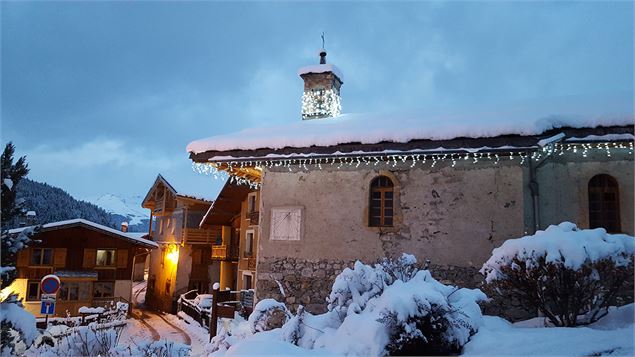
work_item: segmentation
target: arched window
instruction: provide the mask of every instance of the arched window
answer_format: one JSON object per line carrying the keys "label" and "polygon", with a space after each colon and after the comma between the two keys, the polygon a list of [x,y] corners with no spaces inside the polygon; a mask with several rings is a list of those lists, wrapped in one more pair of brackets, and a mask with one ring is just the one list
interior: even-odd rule
{"label": "arched window", "polygon": [[617,181],[611,176],[604,174],[594,176],[588,183],[589,207],[589,224],[590,228],[605,228],[608,232],[615,233],[621,231],[619,203],[619,193]]}
{"label": "arched window", "polygon": [[369,226],[376,227],[388,227],[393,226],[393,203],[394,185],[390,178],[383,176],[379,176],[374,178],[370,186],[369,222]]}

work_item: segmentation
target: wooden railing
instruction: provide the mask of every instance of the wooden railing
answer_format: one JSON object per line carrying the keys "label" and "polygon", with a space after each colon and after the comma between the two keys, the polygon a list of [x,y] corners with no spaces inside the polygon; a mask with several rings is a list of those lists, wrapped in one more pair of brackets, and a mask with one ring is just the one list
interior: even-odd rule
{"label": "wooden railing", "polygon": [[36,279],[40,279],[45,276],[53,273],[53,267],[29,267],[25,268],[17,268],[17,278]]}
{"label": "wooden railing", "polygon": [[220,233],[216,230],[212,230],[191,228],[185,228],[184,233],[184,242],[187,244],[213,244],[216,240],[217,235]]}

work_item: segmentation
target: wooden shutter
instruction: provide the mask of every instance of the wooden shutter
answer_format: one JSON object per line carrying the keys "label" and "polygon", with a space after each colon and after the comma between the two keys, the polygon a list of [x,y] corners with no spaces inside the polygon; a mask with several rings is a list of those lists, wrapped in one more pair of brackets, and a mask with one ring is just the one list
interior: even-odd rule
{"label": "wooden shutter", "polygon": [[29,265],[31,254],[31,248],[26,248],[21,250],[17,253],[17,257],[16,266],[19,267],[26,267]]}
{"label": "wooden shutter", "polygon": [[119,249],[116,254],[117,256],[117,268],[127,268],[128,264],[128,250],[126,249]]}
{"label": "wooden shutter", "polygon": [[65,248],[55,248],[54,251],[54,256],[53,263],[54,267],[58,268],[62,268],[66,266],[66,261],[67,249]]}
{"label": "wooden shutter", "polygon": [[90,249],[86,248],[85,250],[84,248],[83,261],[83,267],[86,268],[94,268],[96,263],[96,249]]}

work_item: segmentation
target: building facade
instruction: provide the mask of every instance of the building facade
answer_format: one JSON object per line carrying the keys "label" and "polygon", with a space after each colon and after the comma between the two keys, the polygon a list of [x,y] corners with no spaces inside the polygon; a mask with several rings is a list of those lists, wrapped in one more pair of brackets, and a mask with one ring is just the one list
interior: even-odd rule
{"label": "building facade", "polygon": [[200,293],[208,293],[211,288],[211,281],[217,281],[221,267],[212,261],[210,254],[212,244],[220,237],[221,232],[217,230],[200,228],[199,223],[211,204],[211,200],[179,193],[163,176],[159,175],[143,201],[142,206],[151,210],[151,221],[149,237],[158,244],[158,249],[154,250],[150,256],[146,301],[147,306],[163,311],[174,312],[176,308],[176,302],[180,295],[192,290],[196,290]]}
{"label": "building facade", "polygon": [[[633,220],[633,113],[588,117],[547,114],[509,117],[486,121],[448,116],[442,118],[358,115],[327,116],[340,111],[335,108],[328,109],[330,101],[321,89],[337,86],[338,106],[342,74],[335,75],[334,66],[322,64],[301,69],[300,74],[314,103],[303,103],[303,119],[285,126],[260,130],[256,129],[192,142],[187,149],[202,173],[227,174],[231,180],[259,190],[258,209],[260,216],[256,284],[256,299],[271,297],[294,306],[303,305],[311,312],[323,312],[335,276],[358,260],[371,263],[385,257],[396,257],[404,253],[414,254],[422,264],[427,264],[438,280],[467,287],[480,287],[484,281],[478,271],[494,249],[508,239],[516,238],[564,221],[575,222],[581,228],[604,228],[611,232],[634,233]],[[499,303],[491,308],[506,309],[510,318],[526,317],[526,312]]]}
{"label": "building facade", "polygon": [[[136,234],[123,232],[81,219],[45,224],[35,238],[39,242],[35,242],[28,247],[18,252],[16,261],[17,277],[8,289],[18,294],[22,298],[26,310],[40,317],[40,280],[48,274],[56,274],[61,279],[61,287],[57,295],[55,316],[65,317],[68,311],[72,316],[78,316],[78,309],[83,306],[93,307],[102,306],[113,301],[131,302],[133,267],[137,259],[148,254],[153,249],[158,247],[156,243],[140,237]],[[25,228],[11,230],[9,234],[17,234]]]}

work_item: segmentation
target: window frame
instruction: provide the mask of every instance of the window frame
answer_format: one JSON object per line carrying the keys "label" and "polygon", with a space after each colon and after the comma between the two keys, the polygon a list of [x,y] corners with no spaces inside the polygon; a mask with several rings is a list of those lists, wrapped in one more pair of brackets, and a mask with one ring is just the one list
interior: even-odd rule
{"label": "window frame", "polygon": [[[97,248],[95,254],[95,267],[98,268],[112,268],[117,266],[117,249],[115,248]],[[98,264],[99,260],[99,252],[101,251],[112,251],[114,252],[112,256],[112,264]]]}
{"label": "window frame", "polygon": [[[378,175],[372,179],[369,186],[368,211],[368,226],[371,227],[383,228],[384,227],[391,228],[395,226],[395,184],[392,178],[386,175]],[[373,209],[377,208],[381,211],[379,216],[374,215]],[[384,178],[390,185],[383,185],[381,182]],[[373,202],[379,199],[379,208]],[[374,193],[379,193],[379,198],[374,197]],[[388,215],[385,210],[390,209],[391,213]],[[389,200],[390,202],[390,207],[388,207],[388,203],[385,202]],[[390,193],[390,198],[385,197]],[[385,222],[390,219],[390,223]],[[375,221],[379,219],[377,223]]]}
{"label": "window frame", "polygon": [[[94,282],[93,282],[91,291],[93,299],[108,298],[114,297],[115,295],[115,282],[113,281],[96,281]],[[104,285],[105,284],[111,284],[112,286],[112,294],[108,296],[101,295],[96,297],[95,292],[95,288],[100,285]]]}
{"label": "window frame", "polygon": [[[39,267],[44,266],[53,266],[54,260],[54,249],[52,248],[40,247],[35,247],[31,249],[30,264],[30,266],[35,266]],[[49,254],[50,261],[48,264],[44,262],[44,258],[45,256],[44,251],[50,251],[50,256]],[[34,262],[35,254],[36,250],[40,252],[39,262],[38,263]]]}
{"label": "window frame", "polygon": [[[619,184],[616,178],[607,174],[597,174],[590,178],[587,185],[588,192],[588,208],[589,228],[602,228],[606,229],[608,233],[622,233],[620,202],[620,195]],[[607,199],[607,194],[613,194],[613,199]],[[612,225],[606,224],[612,221]]]}
{"label": "window frame", "polygon": [[[39,301],[41,298],[41,294],[42,294],[40,285],[40,281],[34,280],[28,280],[27,282],[27,286],[25,300],[28,301]],[[36,295],[34,299],[33,296],[29,294],[30,290],[31,284],[35,284],[36,288]]]}
{"label": "window frame", "polygon": [[[253,257],[253,248],[255,237],[255,231],[252,229],[245,231],[245,246],[243,250],[243,255],[245,258],[249,258]],[[251,239],[249,242],[248,238],[251,234]]]}

